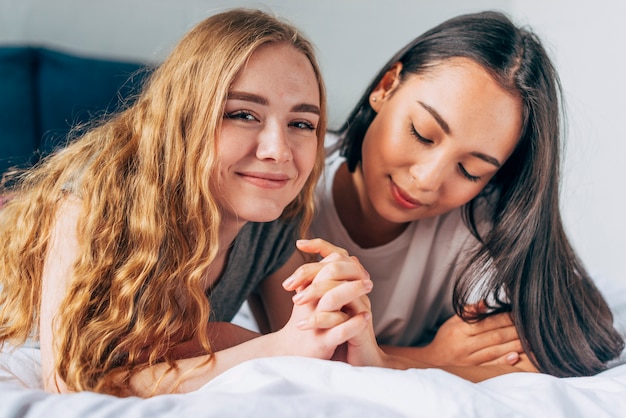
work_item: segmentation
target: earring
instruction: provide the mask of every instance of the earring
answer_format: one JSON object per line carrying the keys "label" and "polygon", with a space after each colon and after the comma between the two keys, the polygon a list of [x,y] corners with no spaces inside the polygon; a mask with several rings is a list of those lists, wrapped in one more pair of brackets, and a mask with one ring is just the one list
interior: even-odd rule
{"label": "earring", "polygon": [[372,102],[376,102],[377,100],[378,99],[374,96],[372,96],[371,99]]}

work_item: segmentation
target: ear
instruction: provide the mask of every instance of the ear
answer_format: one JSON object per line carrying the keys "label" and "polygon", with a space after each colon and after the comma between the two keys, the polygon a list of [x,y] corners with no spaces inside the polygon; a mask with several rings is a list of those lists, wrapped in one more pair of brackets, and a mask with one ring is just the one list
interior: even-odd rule
{"label": "ear", "polygon": [[382,104],[391,94],[399,84],[400,80],[400,75],[402,68],[402,63],[396,62],[383,76],[379,83],[372,91],[369,98],[370,105],[374,111],[378,113],[382,106]]}

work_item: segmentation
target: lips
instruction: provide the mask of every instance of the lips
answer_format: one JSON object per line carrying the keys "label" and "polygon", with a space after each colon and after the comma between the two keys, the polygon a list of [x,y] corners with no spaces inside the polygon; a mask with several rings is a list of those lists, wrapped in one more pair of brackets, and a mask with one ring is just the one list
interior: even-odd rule
{"label": "lips", "polygon": [[238,174],[243,180],[256,186],[265,189],[278,189],[283,187],[287,184],[290,179],[288,175],[281,173],[250,172],[240,172],[236,174]]}
{"label": "lips", "polygon": [[409,195],[403,190],[401,189],[390,179],[390,184],[392,196],[393,196],[395,201],[402,207],[406,209],[415,209],[424,205],[421,202],[413,198]]}

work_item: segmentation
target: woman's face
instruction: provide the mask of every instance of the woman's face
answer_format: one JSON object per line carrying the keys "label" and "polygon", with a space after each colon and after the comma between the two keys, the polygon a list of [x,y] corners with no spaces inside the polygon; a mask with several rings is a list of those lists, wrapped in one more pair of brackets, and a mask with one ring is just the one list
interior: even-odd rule
{"label": "woman's face", "polygon": [[314,166],[317,146],[316,128],[320,118],[320,101],[319,86],[311,63],[304,54],[288,44],[267,44],[255,51],[230,88],[226,103],[223,124],[218,141],[218,149],[220,161],[219,178],[220,195],[218,199],[224,211],[225,218],[231,216],[241,221],[267,222],[278,218],[286,207],[300,192]]}
{"label": "woman's face", "polygon": [[456,58],[442,62],[424,74],[408,76],[402,83],[398,82],[399,65],[390,70],[370,96],[370,103],[377,113],[366,133],[363,144],[361,167],[366,198],[378,215],[392,222],[401,223],[440,215],[468,202],[478,194],[512,153],[521,133],[522,107],[521,100],[505,90],[480,66],[470,59]]}

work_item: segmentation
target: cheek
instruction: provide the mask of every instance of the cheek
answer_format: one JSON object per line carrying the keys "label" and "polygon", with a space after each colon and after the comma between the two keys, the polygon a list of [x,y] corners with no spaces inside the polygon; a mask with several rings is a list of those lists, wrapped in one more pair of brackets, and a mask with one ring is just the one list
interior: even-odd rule
{"label": "cheek", "polygon": [[367,129],[363,139],[363,149],[368,148],[374,145],[379,141],[381,141],[384,139],[384,135],[381,134],[384,132],[384,122],[382,117],[378,114],[372,121]]}
{"label": "cheek", "polygon": [[295,147],[293,151],[299,175],[303,181],[307,179],[311,172],[315,164],[317,153],[317,137],[313,140],[308,140],[302,143],[300,143]]}
{"label": "cheek", "polygon": [[224,127],[216,139],[216,147],[217,153],[216,155],[221,164],[228,166],[230,161],[234,160],[233,155],[237,149],[241,149],[240,144],[233,144],[235,136],[231,134],[231,130]]}
{"label": "cheek", "polygon": [[217,169],[221,177],[234,163],[235,165],[240,158],[240,156],[234,151],[238,148],[230,146],[220,146],[218,143],[217,150]]}
{"label": "cheek", "polygon": [[390,157],[406,156],[411,154],[414,150],[416,142],[409,132],[409,124],[408,120],[401,111],[395,107],[388,107],[392,104],[388,104],[374,118],[368,128],[364,137],[362,148],[363,155],[367,154],[371,154],[371,158],[378,158],[383,155]]}
{"label": "cheek", "polygon": [[457,207],[461,206],[467,203],[476,197],[483,189],[486,186],[482,184],[476,184],[468,182],[469,181],[460,180],[458,184],[450,190],[449,197],[450,206]]}
{"label": "cheek", "polygon": [[390,147],[385,147],[385,138],[386,138],[379,122],[379,117],[376,117],[372,122],[365,133],[361,147],[361,160],[363,167],[368,167],[369,171],[375,166],[380,164],[381,160],[385,159]]}

